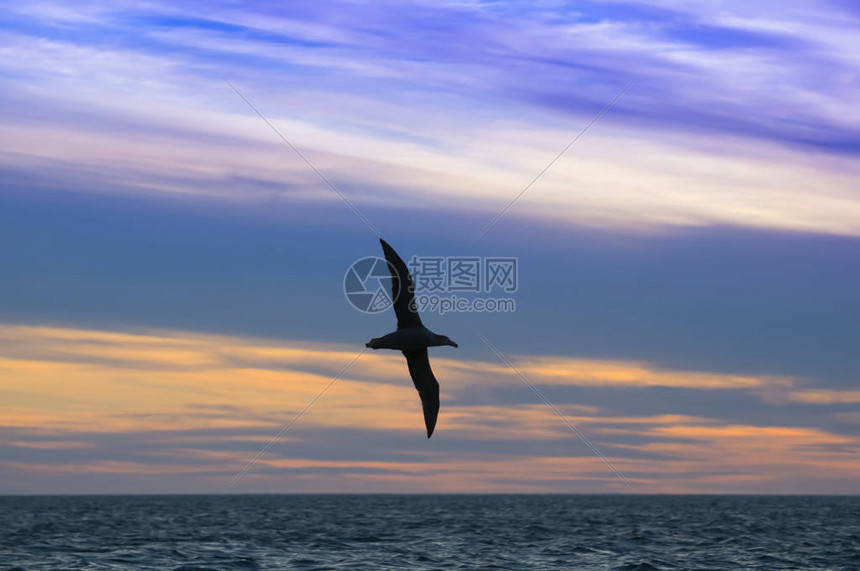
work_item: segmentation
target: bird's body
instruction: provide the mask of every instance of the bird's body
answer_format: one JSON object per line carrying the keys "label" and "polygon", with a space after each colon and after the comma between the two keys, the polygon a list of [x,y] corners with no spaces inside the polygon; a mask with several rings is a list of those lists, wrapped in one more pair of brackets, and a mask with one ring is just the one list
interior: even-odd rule
{"label": "bird's body", "polygon": [[377,349],[391,349],[403,351],[412,351],[433,346],[449,345],[445,342],[443,336],[437,335],[422,325],[415,327],[408,327],[399,329],[382,337],[373,339],[366,344],[367,347]]}
{"label": "bird's body", "polygon": [[397,330],[382,337],[371,339],[365,346],[374,349],[390,349],[402,351],[406,359],[411,378],[421,398],[428,439],[435,428],[439,407],[439,386],[430,366],[427,347],[449,345],[457,348],[457,344],[445,336],[434,333],[425,327],[421,321],[414,300],[414,287],[412,278],[406,265],[395,251],[384,240],[380,240],[392,277],[392,296],[394,308],[398,323]]}

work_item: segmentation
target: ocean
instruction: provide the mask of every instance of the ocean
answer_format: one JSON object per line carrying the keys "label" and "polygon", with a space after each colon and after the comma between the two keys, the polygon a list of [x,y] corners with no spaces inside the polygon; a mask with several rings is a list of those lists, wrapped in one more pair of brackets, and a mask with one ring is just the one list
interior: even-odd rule
{"label": "ocean", "polygon": [[692,569],[710,570],[769,569],[860,570],[860,497],[809,496],[523,495],[144,495],[136,496],[0,496],[0,569],[153,569],[178,571],[236,569],[406,569],[431,570],[470,569],[520,570],[567,569],[624,570]]}

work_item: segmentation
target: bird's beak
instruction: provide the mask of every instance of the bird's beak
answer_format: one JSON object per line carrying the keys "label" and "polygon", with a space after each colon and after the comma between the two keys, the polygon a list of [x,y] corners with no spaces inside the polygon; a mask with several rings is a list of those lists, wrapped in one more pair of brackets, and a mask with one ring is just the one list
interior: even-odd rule
{"label": "bird's beak", "polygon": [[449,340],[449,341],[447,344],[456,348],[458,348],[458,344],[455,342],[451,340]]}

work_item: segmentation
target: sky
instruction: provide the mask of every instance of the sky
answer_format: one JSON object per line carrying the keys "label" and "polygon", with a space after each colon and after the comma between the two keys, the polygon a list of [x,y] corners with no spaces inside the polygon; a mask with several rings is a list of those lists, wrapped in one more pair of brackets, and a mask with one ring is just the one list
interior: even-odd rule
{"label": "sky", "polygon": [[[0,494],[360,492],[860,494],[860,65],[860,9],[855,2],[830,1],[346,2],[34,2],[6,4],[0,23]],[[343,277],[354,260],[380,254],[376,230],[404,256],[515,256],[519,281],[514,312],[424,313],[424,323],[460,345],[430,350],[443,402],[435,435],[426,439],[418,398],[399,353],[363,350],[365,341],[395,327],[393,313],[361,314],[344,298]],[[316,402],[230,487],[230,482],[328,385]],[[476,242],[473,238],[510,205]]]}

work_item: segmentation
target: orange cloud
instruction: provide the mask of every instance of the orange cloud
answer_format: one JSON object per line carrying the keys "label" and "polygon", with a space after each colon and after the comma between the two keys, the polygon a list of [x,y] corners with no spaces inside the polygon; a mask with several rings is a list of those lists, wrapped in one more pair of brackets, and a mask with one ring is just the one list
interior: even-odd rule
{"label": "orange cloud", "polygon": [[6,446],[10,446],[22,448],[39,449],[65,449],[90,448],[95,446],[90,442],[67,440],[63,440],[59,441],[9,441],[4,443]]}
{"label": "orange cloud", "polygon": [[818,390],[792,391],[787,397],[792,401],[810,404],[858,403],[860,403],[860,390]]}
{"label": "orange cloud", "polygon": [[[86,450],[89,459],[57,464],[0,460],[2,467],[26,481],[26,474],[190,474],[214,489],[224,485],[357,355],[355,347],[166,331],[116,332],[64,328],[0,325],[0,428],[27,436],[8,437],[5,446],[33,451]],[[352,459],[285,457],[282,447],[275,447],[259,460],[261,473],[248,473],[239,489],[285,491],[551,491],[555,490],[622,491],[627,486],[544,404],[463,403],[457,398],[466,388],[522,385],[521,379],[504,364],[438,358],[433,362],[442,383],[444,409],[435,438],[426,447],[407,450],[356,450]],[[790,491],[795,478],[820,479],[824,471],[837,480],[858,472],[858,438],[805,427],[726,424],[718,419],[677,414],[613,415],[590,404],[557,402],[555,406],[605,454],[612,464],[645,491]],[[411,434],[424,443],[420,404],[399,354],[365,353],[280,442],[283,447],[313,438],[315,429],[369,429],[392,435]],[[793,379],[671,370],[640,362],[521,356],[513,364],[536,385],[687,388],[751,392],[786,391],[790,400],[812,403],[853,402],[853,391],[798,390]],[[117,461],[97,443],[112,434],[143,434],[159,447],[139,452],[137,461]],[[531,441],[558,452],[552,457],[521,452]],[[455,440],[471,442],[475,453],[466,455],[444,447]],[[507,442],[519,449],[518,454],[498,454]]]}
{"label": "orange cloud", "polygon": [[518,370],[531,381],[543,384],[557,384],[591,386],[674,387],[701,389],[744,389],[761,387],[776,380],[784,380],[780,377],[760,376],[746,376],[712,373],[697,371],[678,371],[664,369],[640,362],[597,360],[551,357],[521,357],[513,361]]}

